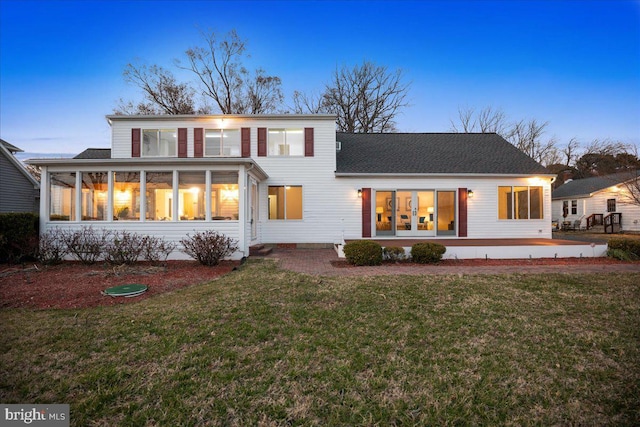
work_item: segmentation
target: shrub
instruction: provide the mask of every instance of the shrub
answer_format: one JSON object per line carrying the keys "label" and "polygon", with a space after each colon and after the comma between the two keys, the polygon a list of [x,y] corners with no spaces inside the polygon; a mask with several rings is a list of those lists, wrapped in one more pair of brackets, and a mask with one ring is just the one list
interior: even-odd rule
{"label": "shrub", "polygon": [[614,248],[608,248],[607,251],[607,256],[611,258],[617,259],[623,261],[629,261],[636,260],[639,258],[638,257],[629,252],[620,249]]}
{"label": "shrub", "polygon": [[394,262],[402,261],[406,259],[405,249],[401,247],[396,247],[390,246],[392,247],[385,247],[383,250],[383,259]]}
{"label": "shrub", "polygon": [[58,228],[50,230],[40,236],[39,244],[38,259],[44,264],[56,264],[61,263],[64,258],[68,253],[67,247],[63,240],[62,235],[63,231]]}
{"label": "shrub", "polygon": [[86,264],[91,264],[103,258],[105,249],[109,243],[111,232],[107,230],[103,229],[99,232],[90,227],[83,226],[81,230],[66,230],[61,233],[62,239],[67,248],[68,252],[80,261]]}
{"label": "shrub", "polygon": [[613,238],[608,241],[608,248],[609,250],[613,249],[625,252],[629,255],[629,259],[636,259],[640,258],[640,240],[635,239],[623,238]]}
{"label": "shrub", "polygon": [[208,230],[203,232],[199,232],[192,236],[188,234],[186,238],[181,239],[180,243],[182,244],[184,253],[195,259],[203,265],[212,266],[218,265],[221,260],[235,252],[238,248],[237,241],[222,234],[215,231]]}
{"label": "shrub", "polygon": [[430,263],[436,263],[441,260],[443,255],[446,251],[446,247],[440,244],[434,243],[430,243],[427,242],[423,243],[418,243],[413,245],[411,251],[411,257],[414,262],[423,264]]}
{"label": "shrub", "polygon": [[116,231],[111,234],[111,238],[106,245],[104,249],[104,257],[107,262],[120,265],[125,264],[132,264],[136,262],[144,249],[144,243],[145,237],[138,234],[125,231]]}
{"label": "shrub", "polygon": [[370,265],[380,265],[382,262],[382,248],[380,244],[370,240],[360,240],[347,243],[344,248],[345,257],[350,264],[361,266]]}
{"label": "shrub", "polygon": [[155,263],[165,262],[169,255],[177,246],[175,243],[166,241],[162,238],[151,236],[145,236],[143,240],[141,257],[145,260]]}
{"label": "shrub", "polygon": [[38,236],[39,222],[38,215],[31,213],[2,213],[0,216],[0,262],[19,262],[24,259],[30,257],[35,258],[38,248]]}

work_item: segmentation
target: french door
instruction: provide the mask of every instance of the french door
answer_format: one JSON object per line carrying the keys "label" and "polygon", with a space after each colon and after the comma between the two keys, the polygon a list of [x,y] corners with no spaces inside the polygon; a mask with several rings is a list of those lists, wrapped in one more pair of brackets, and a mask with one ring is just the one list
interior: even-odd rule
{"label": "french door", "polygon": [[409,191],[396,191],[396,219],[395,224],[396,232],[396,236],[434,236],[436,227],[434,225],[435,204],[434,191],[428,190],[413,190]]}
{"label": "french door", "polygon": [[447,190],[398,190],[396,191],[376,191],[375,215],[376,219],[376,236],[421,237],[451,235],[456,235],[455,191]]}

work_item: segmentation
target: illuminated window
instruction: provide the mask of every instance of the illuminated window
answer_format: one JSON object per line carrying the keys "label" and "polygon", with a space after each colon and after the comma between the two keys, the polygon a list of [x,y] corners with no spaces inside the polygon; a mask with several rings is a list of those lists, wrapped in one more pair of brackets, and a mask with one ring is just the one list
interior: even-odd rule
{"label": "illuminated window", "polygon": [[204,220],[206,211],[205,202],[205,195],[206,191],[205,180],[205,171],[197,171],[195,172],[179,172],[179,182],[178,186],[179,198],[179,204],[178,208],[180,220]]}
{"label": "illuminated window", "polygon": [[173,220],[173,172],[146,172],[146,216],[147,220]]}
{"label": "illuminated window", "polygon": [[498,215],[499,219],[543,219],[543,192],[542,187],[536,186],[529,187],[525,186],[518,186],[514,187],[506,186],[500,186],[498,189]]}
{"label": "illuminated window", "polygon": [[76,181],[76,173],[72,172],[61,172],[59,173],[52,173],[49,175],[50,189],[50,198],[49,219],[52,221],[74,221],[76,209],[75,207]]}
{"label": "illuminated window", "polygon": [[108,189],[108,172],[83,172],[81,184],[81,219],[84,221],[92,221],[99,220],[103,221],[108,219],[107,209]]}
{"label": "illuminated window", "polygon": [[144,157],[176,157],[177,149],[177,134],[176,129],[144,129],[142,132],[142,146],[141,155]]}
{"label": "illuminated window", "polygon": [[302,219],[303,206],[303,202],[302,186],[269,186],[268,192],[269,210],[269,219],[274,220],[298,220]]}
{"label": "illuminated window", "polygon": [[140,186],[140,172],[135,172],[115,172],[113,180],[114,187],[113,198],[113,218],[119,220],[140,220],[140,205],[141,201]]}
{"label": "illuminated window", "polygon": [[238,173],[234,171],[225,172],[221,171],[211,172],[211,218],[214,220],[237,220],[239,211],[239,198]]}
{"label": "illuminated window", "polygon": [[240,156],[241,142],[240,129],[207,129],[205,132],[205,145],[204,152],[205,156],[227,156],[238,157]]}
{"label": "illuminated window", "polygon": [[268,129],[268,156],[304,156],[304,131],[301,127],[300,129]]}

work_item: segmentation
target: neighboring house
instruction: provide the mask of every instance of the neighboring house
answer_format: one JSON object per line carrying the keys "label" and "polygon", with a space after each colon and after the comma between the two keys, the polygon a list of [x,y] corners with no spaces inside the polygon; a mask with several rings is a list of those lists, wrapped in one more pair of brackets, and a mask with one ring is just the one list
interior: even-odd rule
{"label": "neighboring house", "polygon": [[[175,241],[197,231],[216,230],[239,241],[236,259],[249,254],[249,247],[260,244],[334,245],[349,239],[372,238],[385,240],[431,238],[456,239],[551,238],[551,185],[554,175],[496,134],[348,134],[336,132],[334,115],[114,116],[106,116],[112,131],[111,149],[90,149],[71,159],[39,159],[31,162],[42,167],[41,231],[45,232],[55,227],[79,228],[86,225],[113,230],[125,230],[160,236]],[[185,257],[177,251],[173,257]]]}
{"label": "neighboring house", "polygon": [[24,151],[17,147],[1,139],[0,140],[0,213],[9,212],[39,212],[40,185],[21,162],[15,157],[14,153]]}
{"label": "neighboring house", "polygon": [[640,231],[640,206],[629,202],[627,183],[636,182],[640,179],[639,171],[628,171],[610,175],[574,180],[565,183],[552,192],[553,219],[561,223],[565,221],[582,229],[589,229],[593,228],[604,229],[607,223],[607,232],[630,231]]}

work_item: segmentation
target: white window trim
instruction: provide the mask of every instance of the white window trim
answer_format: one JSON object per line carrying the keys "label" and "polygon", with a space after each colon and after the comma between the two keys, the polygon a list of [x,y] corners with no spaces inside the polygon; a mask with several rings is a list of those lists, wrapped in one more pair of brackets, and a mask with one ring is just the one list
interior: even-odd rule
{"label": "white window trim", "polygon": [[[220,157],[229,157],[236,158],[242,156],[242,130],[239,128],[231,128],[227,129],[219,128],[205,128],[203,132],[203,156],[215,158]],[[224,131],[237,131],[240,138],[239,145],[238,144],[239,151],[239,155],[224,155]],[[221,139],[220,150],[220,154],[208,154],[206,146],[206,135],[207,131],[220,131],[222,135]]]}
{"label": "white window trim", "polygon": [[[177,158],[179,149],[178,144],[178,128],[142,128],[140,138],[140,158]],[[175,154],[171,155],[145,155],[144,150],[144,131],[156,131],[157,135],[157,140],[160,141],[160,132],[162,131],[173,132],[175,136]]]}
{"label": "white window trim", "polygon": [[[285,189],[284,194],[284,218],[268,218],[269,221],[278,221],[299,222],[304,221],[304,185],[299,185],[284,184],[280,185],[267,185],[267,201],[269,198],[269,188],[276,187],[282,187]],[[287,218],[286,201],[286,191],[287,187],[300,187],[302,196],[301,205],[301,210],[302,218],[291,219]],[[266,210],[269,211],[269,209]]]}
{"label": "white window trim", "polygon": [[[544,221],[545,211],[544,189],[542,186],[530,185],[499,185],[497,188],[498,199],[497,210],[497,217],[498,221]],[[514,188],[517,187],[527,187],[527,194],[528,218],[515,218],[515,201],[514,199],[515,195]],[[500,202],[500,197],[499,188],[507,187],[511,188],[511,214],[512,218],[500,218],[500,208],[499,210]],[[542,193],[541,218],[530,218],[531,214],[531,188],[540,188]],[[571,207],[569,203],[569,211]]]}
{"label": "white window trim", "polygon": [[[293,157],[297,158],[301,157],[305,157],[305,132],[304,128],[268,128],[267,131],[267,157]],[[288,154],[272,154],[271,151],[271,146],[270,139],[271,131],[284,131],[284,144],[280,144],[279,147],[286,147],[287,153],[291,151],[290,146],[292,145],[287,142],[287,134],[291,131],[301,131],[302,135],[302,153],[294,155]]]}

